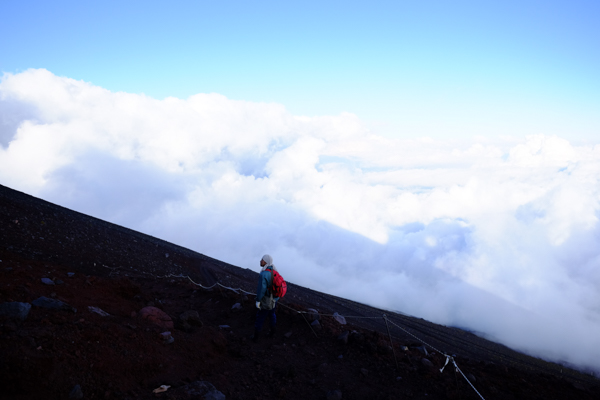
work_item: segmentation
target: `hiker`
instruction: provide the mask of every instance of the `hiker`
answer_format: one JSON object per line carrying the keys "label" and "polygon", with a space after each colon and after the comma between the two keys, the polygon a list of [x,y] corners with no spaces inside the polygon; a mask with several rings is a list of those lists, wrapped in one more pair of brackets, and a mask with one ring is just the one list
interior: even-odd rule
{"label": "hiker", "polygon": [[273,275],[272,271],[277,269],[273,264],[273,258],[269,255],[264,255],[259,263],[262,269],[259,275],[259,279],[256,298],[256,308],[258,309],[255,324],[255,331],[252,339],[255,343],[258,339],[265,319],[269,315],[271,329],[268,337],[274,337],[276,330],[276,320],[275,307],[279,298],[273,298],[271,291],[273,280]]}

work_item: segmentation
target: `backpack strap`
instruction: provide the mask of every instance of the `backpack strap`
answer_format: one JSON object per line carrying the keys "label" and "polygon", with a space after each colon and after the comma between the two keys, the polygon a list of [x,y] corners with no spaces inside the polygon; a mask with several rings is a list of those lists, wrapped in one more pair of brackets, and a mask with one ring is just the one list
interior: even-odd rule
{"label": "backpack strap", "polygon": [[271,273],[271,279],[269,284],[267,288],[268,294],[271,294],[272,296],[273,289],[274,277],[274,273],[272,268],[270,267],[268,267],[264,270],[266,271],[270,271]]}

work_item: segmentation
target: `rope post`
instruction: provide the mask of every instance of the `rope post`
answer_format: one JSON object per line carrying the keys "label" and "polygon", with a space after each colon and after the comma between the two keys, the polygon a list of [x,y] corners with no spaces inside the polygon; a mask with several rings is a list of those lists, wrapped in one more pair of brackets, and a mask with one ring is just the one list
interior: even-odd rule
{"label": "rope post", "polygon": [[301,313],[299,312],[302,316],[305,321],[308,325],[311,330],[315,336],[316,337],[318,338],[318,336],[311,325],[308,321],[304,315],[304,313]]}
{"label": "rope post", "polygon": [[399,367],[397,359],[395,352],[391,334],[390,332],[389,325],[387,319],[387,317],[384,313],[383,315],[383,319],[385,320],[388,333],[390,341],[390,343],[394,357],[397,370],[398,373],[399,371]]}

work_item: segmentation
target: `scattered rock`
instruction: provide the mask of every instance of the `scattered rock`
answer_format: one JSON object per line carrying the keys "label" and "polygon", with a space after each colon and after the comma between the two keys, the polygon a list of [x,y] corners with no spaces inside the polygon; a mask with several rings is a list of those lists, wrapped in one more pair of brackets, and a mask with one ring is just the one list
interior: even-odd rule
{"label": "scattered rock", "polygon": [[64,281],[60,280],[61,279],[56,279],[56,281],[54,282],[56,285],[60,285],[64,284]]}
{"label": "scattered rock", "polygon": [[46,284],[47,285],[55,285],[55,282],[48,278],[41,278],[42,283]]}
{"label": "scattered rock", "polygon": [[24,321],[27,317],[31,308],[31,304],[27,303],[15,302],[9,302],[0,304],[0,316],[5,317],[9,319],[18,319],[16,320]]}
{"label": "scattered rock", "polygon": [[171,317],[169,316],[163,311],[155,307],[147,306],[139,311],[140,317],[162,328],[169,329],[173,329],[174,327]]}
{"label": "scattered rock", "polygon": [[318,311],[314,309],[308,307],[306,316],[309,322],[312,322],[320,319],[320,317]]}
{"label": "scattered rock", "polygon": [[467,379],[472,383],[475,383],[477,379],[476,378],[475,376],[470,373],[469,373],[467,374],[466,375]]}
{"label": "scattered rock", "polygon": [[426,356],[428,356],[428,352],[424,345],[420,345],[422,346],[416,347],[414,348],[419,351]]}
{"label": "scattered rock", "polygon": [[46,297],[42,296],[32,302],[32,305],[39,307],[45,308],[65,310],[76,312],[76,309],[65,303],[59,300]]}
{"label": "scattered rock", "polygon": [[326,372],[328,368],[328,364],[327,363],[323,363],[322,365],[321,363],[317,369],[318,373],[322,375]]}
{"label": "scattered rock", "polygon": [[162,339],[164,344],[170,344],[174,342],[174,339],[170,331],[165,331],[167,332],[162,332],[160,335]]}
{"label": "scattered rock", "polygon": [[83,397],[83,393],[80,385],[78,384],[74,386],[69,395],[69,398],[72,399],[82,399]]}
{"label": "scattered rock", "polygon": [[292,335],[293,334],[292,331],[290,331],[286,333],[283,335],[285,338],[290,338]]}
{"label": "scattered rock", "polygon": [[363,334],[359,332],[355,331],[352,331],[350,334],[350,339],[354,342],[359,343],[363,343],[365,339]]}
{"label": "scattered rock", "polygon": [[197,311],[193,310],[188,310],[183,313],[179,316],[179,320],[182,326],[188,330],[193,326],[197,326],[199,327],[204,326],[202,322]]}
{"label": "scattered rock", "polygon": [[317,355],[316,354],[312,349],[306,346],[307,347],[303,347],[302,351],[306,354],[313,356]]}
{"label": "scattered rock", "polygon": [[342,343],[347,344],[348,342],[349,337],[350,333],[349,331],[345,331],[336,338],[342,342]]}
{"label": "scattered rock", "polygon": [[224,400],[226,399],[225,395],[216,389],[210,382],[204,381],[197,381],[190,384],[183,386],[177,390],[182,392],[191,398],[196,398],[206,400]]}
{"label": "scattered rock", "polygon": [[342,325],[346,325],[346,321],[345,317],[341,315],[336,312],[333,315],[333,317],[338,323]]}
{"label": "scattered rock", "polygon": [[71,272],[69,272],[68,271],[67,276],[70,278],[74,277],[75,273]]}
{"label": "scattered rock", "polygon": [[327,400],[341,400],[342,398],[342,392],[339,390],[331,390],[333,391],[328,391],[326,396]]}
{"label": "scattered rock", "polygon": [[393,350],[391,346],[388,344],[384,344],[386,345],[378,345],[377,348],[377,353],[382,354],[392,354]]}
{"label": "scattered rock", "polygon": [[109,316],[111,315],[97,307],[89,306],[88,307],[89,311],[90,311],[104,317]]}
{"label": "scattered rock", "polygon": [[15,321],[11,320],[7,320],[9,321],[4,321],[2,325],[0,325],[0,329],[1,327],[4,332],[16,332],[18,329],[18,327]]}
{"label": "scattered rock", "polygon": [[433,363],[428,359],[426,358],[422,358],[421,361],[422,365],[426,366],[427,367],[434,367]]}
{"label": "scattered rock", "polygon": [[315,331],[319,331],[323,328],[318,320],[314,320],[311,324],[311,325]]}
{"label": "scattered rock", "polygon": [[160,393],[165,392],[172,386],[168,385],[162,385],[157,388],[153,390],[153,393]]}
{"label": "scattered rock", "polygon": [[242,307],[240,303],[236,303],[232,306],[232,310],[241,310],[242,308]]}

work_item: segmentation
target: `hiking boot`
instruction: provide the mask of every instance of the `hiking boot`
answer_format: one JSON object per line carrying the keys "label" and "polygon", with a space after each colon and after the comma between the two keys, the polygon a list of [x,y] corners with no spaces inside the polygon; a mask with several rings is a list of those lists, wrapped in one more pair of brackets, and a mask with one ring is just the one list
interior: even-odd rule
{"label": "hiking boot", "polygon": [[257,329],[255,329],[253,336],[251,338],[252,341],[256,343],[258,340],[260,335],[260,331]]}
{"label": "hiking boot", "polygon": [[269,338],[273,338],[274,337],[276,333],[276,329],[275,327],[271,327],[271,329],[268,335]]}

